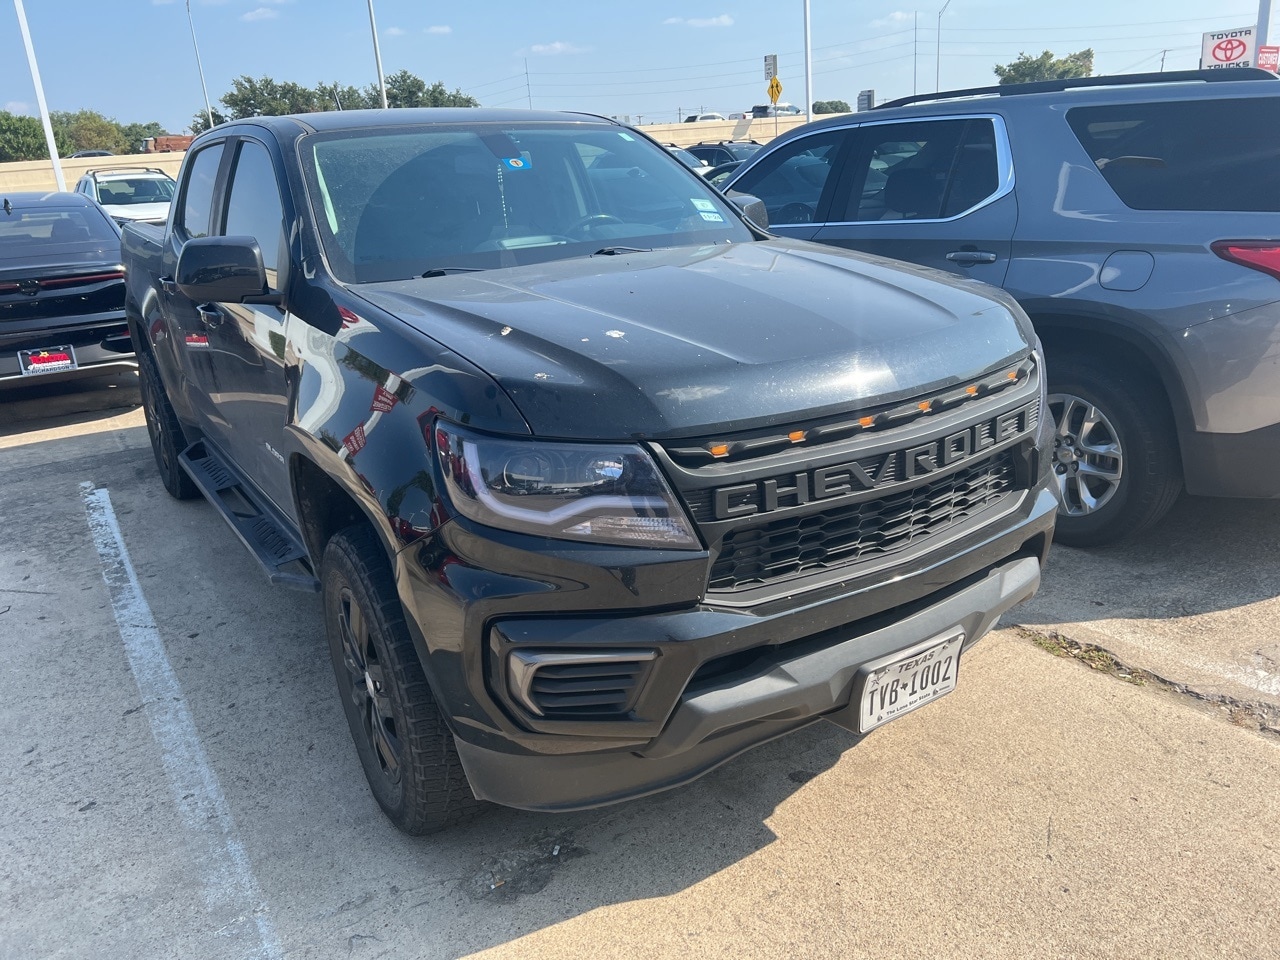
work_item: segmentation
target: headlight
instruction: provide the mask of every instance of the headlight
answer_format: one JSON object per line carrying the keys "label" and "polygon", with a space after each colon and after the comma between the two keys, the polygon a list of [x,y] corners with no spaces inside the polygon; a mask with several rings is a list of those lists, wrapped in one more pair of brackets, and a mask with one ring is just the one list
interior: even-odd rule
{"label": "headlight", "polygon": [[553,538],[680,549],[702,549],[684,513],[647,452],[640,446],[566,443],[492,437],[473,433],[441,420],[435,427],[435,444],[451,503],[463,516],[492,527]]}

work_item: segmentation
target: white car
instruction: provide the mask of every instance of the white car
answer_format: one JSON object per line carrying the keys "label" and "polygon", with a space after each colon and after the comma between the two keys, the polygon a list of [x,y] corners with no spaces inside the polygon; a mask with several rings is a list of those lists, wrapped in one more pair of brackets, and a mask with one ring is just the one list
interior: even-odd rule
{"label": "white car", "polygon": [[174,195],[175,180],[163,171],[155,168],[120,167],[111,169],[90,170],[77,182],[76,191],[97,201],[111,218],[120,223],[135,221],[165,223],[168,218],[169,208]]}
{"label": "white car", "polygon": [[693,114],[685,118],[683,122],[725,121],[726,117],[721,114],[712,112],[712,113]]}

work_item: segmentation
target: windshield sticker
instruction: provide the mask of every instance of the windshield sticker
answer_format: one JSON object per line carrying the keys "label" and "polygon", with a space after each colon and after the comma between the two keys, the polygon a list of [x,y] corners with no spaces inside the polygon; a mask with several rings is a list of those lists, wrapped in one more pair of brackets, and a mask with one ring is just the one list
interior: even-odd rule
{"label": "windshield sticker", "polygon": [[502,163],[511,170],[524,170],[531,169],[531,160],[521,157],[516,157],[512,158],[502,158]]}
{"label": "windshield sticker", "polygon": [[724,218],[718,213],[701,212],[701,216],[704,221],[715,222],[724,222]]}
{"label": "windshield sticker", "polygon": [[716,208],[713,202],[705,199],[692,199],[691,202],[695,209],[702,211],[714,212]]}

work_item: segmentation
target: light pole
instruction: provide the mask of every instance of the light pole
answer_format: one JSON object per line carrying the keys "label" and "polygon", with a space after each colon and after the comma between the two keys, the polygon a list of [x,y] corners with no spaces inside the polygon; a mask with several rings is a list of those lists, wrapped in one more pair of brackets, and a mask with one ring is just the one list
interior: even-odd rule
{"label": "light pole", "polygon": [[943,14],[952,0],[947,0],[939,11],[937,17],[936,50],[935,77],[935,92],[939,92],[940,88],[940,44],[941,22]]}
{"label": "light pole", "polygon": [[374,13],[373,0],[368,0],[368,7],[378,79],[382,109],[386,109],[388,105],[386,88]]}
{"label": "light pole", "polygon": [[812,69],[810,19],[810,0],[804,0],[804,46],[805,68],[805,119],[811,119],[812,103]]}
{"label": "light pole", "polygon": [[1271,14],[1271,0],[1259,0],[1259,12],[1256,27],[1256,42],[1255,51],[1268,43],[1268,33]]}
{"label": "light pole", "polygon": [[23,5],[21,0],[14,0],[34,86],[43,127],[58,190],[65,191],[66,187],[41,81]]}
{"label": "light pole", "polygon": [[213,118],[200,56],[190,6],[190,0],[186,0],[186,6],[198,70],[210,129],[215,125]]}

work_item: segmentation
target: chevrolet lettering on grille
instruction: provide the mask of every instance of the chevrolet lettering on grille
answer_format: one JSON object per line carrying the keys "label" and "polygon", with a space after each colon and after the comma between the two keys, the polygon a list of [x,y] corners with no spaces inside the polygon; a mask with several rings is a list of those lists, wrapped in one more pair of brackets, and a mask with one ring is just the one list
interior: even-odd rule
{"label": "chevrolet lettering on grille", "polygon": [[856,494],[869,490],[908,483],[954,467],[1031,432],[1036,421],[1037,402],[1033,401],[1016,409],[920,444],[868,458],[830,465],[788,475],[721,487],[714,491],[713,507],[715,520],[729,520]]}

